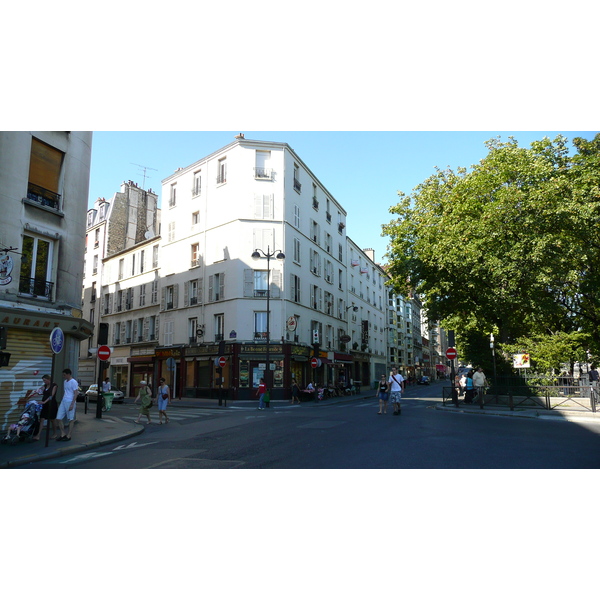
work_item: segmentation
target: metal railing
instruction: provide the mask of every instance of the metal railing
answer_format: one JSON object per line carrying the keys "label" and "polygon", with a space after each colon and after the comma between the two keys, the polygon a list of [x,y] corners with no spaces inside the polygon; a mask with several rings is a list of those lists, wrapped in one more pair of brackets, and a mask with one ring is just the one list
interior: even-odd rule
{"label": "metal railing", "polygon": [[59,211],[61,195],[29,182],[28,186],[27,199],[43,206],[49,207]]}
{"label": "metal railing", "polygon": [[550,411],[556,409],[570,409],[596,412],[599,399],[599,389],[588,384],[574,385],[560,385],[536,385],[492,386],[488,388],[476,388],[473,394],[458,392],[454,398],[452,386],[444,386],[442,404],[453,403],[457,406],[464,405],[494,406],[507,407],[512,411],[516,408],[539,408]]}
{"label": "metal railing", "polygon": [[35,297],[46,298],[51,298],[54,283],[42,279],[21,277],[19,283],[19,292],[21,293],[28,294]]}

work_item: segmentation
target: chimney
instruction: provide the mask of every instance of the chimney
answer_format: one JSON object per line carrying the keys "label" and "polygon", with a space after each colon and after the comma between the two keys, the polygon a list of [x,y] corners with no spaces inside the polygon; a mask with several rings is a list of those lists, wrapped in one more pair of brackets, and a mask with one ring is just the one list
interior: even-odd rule
{"label": "chimney", "polygon": [[363,249],[363,251],[372,262],[375,262],[375,256],[374,249],[370,248],[366,248],[368,249]]}
{"label": "chimney", "polygon": [[235,139],[245,139],[243,133],[239,133],[239,134],[235,136]]}

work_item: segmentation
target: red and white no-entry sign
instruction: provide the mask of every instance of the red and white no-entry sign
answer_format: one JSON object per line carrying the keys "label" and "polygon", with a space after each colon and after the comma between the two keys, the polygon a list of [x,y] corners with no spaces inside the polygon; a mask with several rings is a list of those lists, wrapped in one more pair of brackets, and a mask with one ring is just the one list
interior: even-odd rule
{"label": "red and white no-entry sign", "polygon": [[446,358],[450,360],[454,360],[457,356],[457,353],[456,349],[451,347],[446,350]]}
{"label": "red and white no-entry sign", "polygon": [[218,359],[218,366],[220,367],[224,367],[226,364],[226,359],[224,356],[220,356]]}
{"label": "red and white no-entry sign", "polygon": [[313,357],[311,360],[311,367],[313,368],[317,368],[322,365],[320,359]]}
{"label": "red and white no-entry sign", "polygon": [[98,348],[97,353],[98,358],[102,361],[106,361],[110,358],[111,352],[110,348],[108,346],[104,345]]}

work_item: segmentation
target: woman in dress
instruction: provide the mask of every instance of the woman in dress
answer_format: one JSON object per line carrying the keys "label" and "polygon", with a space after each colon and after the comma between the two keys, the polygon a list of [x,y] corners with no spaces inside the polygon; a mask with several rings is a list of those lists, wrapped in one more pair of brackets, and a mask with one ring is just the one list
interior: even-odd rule
{"label": "woman in dress", "polygon": [[58,388],[57,384],[51,382],[50,375],[44,375],[42,378],[44,383],[41,387],[28,397],[41,394],[42,398],[39,402],[43,406],[40,415],[40,423],[38,432],[33,439],[38,441],[44,426],[45,420],[49,420],[52,426],[52,437],[55,438],[57,429],[56,424],[56,418],[58,410],[58,406],[56,398],[56,394]]}
{"label": "woman in dress", "polygon": [[160,378],[159,383],[160,383],[158,391],[157,400],[158,407],[159,413],[159,424],[163,424],[163,416],[165,420],[165,423],[169,423],[169,419],[166,412],[167,407],[170,401],[170,391],[168,385],[167,386],[164,378]]}
{"label": "woman in dress", "polygon": [[388,391],[388,383],[385,374],[382,374],[378,386],[379,410],[378,415],[385,414],[387,413]]}
{"label": "woman in dress", "polygon": [[140,423],[140,418],[144,415],[147,419],[147,423],[150,424],[151,422],[150,413],[150,409],[152,406],[152,395],[151,390],[148,386],[146,381],[142,380],[140,383],[140,389],[138,394],[134,401],[134,404],[137,404],[138,400],[140,400],[140,410],[136,423]]}

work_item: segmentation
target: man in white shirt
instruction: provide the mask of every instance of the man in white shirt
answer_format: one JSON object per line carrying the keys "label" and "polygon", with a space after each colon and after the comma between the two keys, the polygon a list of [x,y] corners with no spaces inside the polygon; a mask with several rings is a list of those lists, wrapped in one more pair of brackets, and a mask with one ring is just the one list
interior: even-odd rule
{"label": "man in white shirt", "polygon": [[394,415],[401,415],[401,409],[400,405],[401,395],[404,390],[404,378],[398,373],[397,368],[393,367],[388,382],[388,390],[390,393],[390,400],[394,408]]}
{"label": "man in white shirt", "polygon": [[487,381],[484,373],[481,367],[478,367],[472,378],[473,380],[473,385],[476,391],[477,395],[477,399],[480,400],[483,398],[484,391]]}
{"label": "man in white shirt", "polygon": [[109,380],[108,376],[102,384],[102,391],[105,392],[109,392],[111,391],[111,387],[110,378]]}
{"label": "man in white shirt", "polygon": [[[79,387],[77,382],[72,376],[71,370],[67,368],[63,370],[64,386],[64,392],[62,400],[57,412],[57,420],[60,431],[60,437],[57,438],[57,441],[70,441],[71,437],[72,429],[75,418],[76,401]],[[68,435],[65,434],[63,419],[66,417],[68,421]]]}

